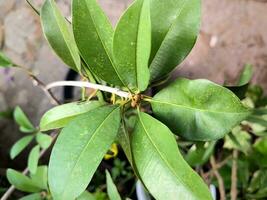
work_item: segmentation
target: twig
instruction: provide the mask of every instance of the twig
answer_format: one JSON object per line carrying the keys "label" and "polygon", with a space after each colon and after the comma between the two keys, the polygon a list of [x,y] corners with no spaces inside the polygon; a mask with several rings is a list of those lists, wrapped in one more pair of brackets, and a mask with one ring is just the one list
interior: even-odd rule
{"label": "twig", "polygon": [[123,91],[119,90],[119,89],[106,86],[92,83],[88,82],[76,81],[57,81],[59,82],[54,82],[46,86],[46,90],[48,90],[54,87],[65,86],[71,86],[82,87],[91,88],[97,90],[99,90],[115,94],[121,97],[127,98],[131,98],[132,97],[130,93]]}
{"label": "twig", "polygon": [[[10,196],[15,190],[16,189],[14,185],[11,185],[9,188],[1,198],[0,200],[7,200]],[[52,141],[51,145],[53,144],[57,137],[58,133],[58,131],[54,131],[56,132],[51,133]],[[42,158],[48,149],[49,148],[45,149],[44,149],[40,152],[39,159]],[[27,168],[25,168],[22,173],[22,174],[27,175],[29,171],[29,169]]]}
{"label": "twig", "polygon": [[232,166],[231,181],[231,190],[230,194],[231,196],[231,200],[236,200],[237,198],[237,175],[238,165],[237,161],[238,157],[238,152],[239,151],[235,150],[233,152],[233,162]]}
{"label": "twig", "polygon": [[214,156],[211,156],[211,157],[210,161],[214,176],[217,178],[218,184],[219,186],[220,200],[224,200],[226,199],[225,192],[224,182],[222,178],[217,169],[216,162]]}

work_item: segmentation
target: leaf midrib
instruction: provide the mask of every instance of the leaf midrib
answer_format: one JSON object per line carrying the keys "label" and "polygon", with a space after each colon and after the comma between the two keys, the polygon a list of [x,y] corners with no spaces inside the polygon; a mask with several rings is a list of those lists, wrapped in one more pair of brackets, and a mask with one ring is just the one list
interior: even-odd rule
{"label": "leaf midrib", "polygon": [[164,157],[161,153],[157,146],[153,141],[148,132],[141,118],[140,113],[139,111],[138,116],[139,114],[139,119],[141,123],[148,138],[150,142],[155,149],[158,153],[163,161],[167,166],[170,170],[173,175],[174,173],[174,175],[185,188],[188,188],[186,187],[190,188],[190,186],[185,183],[184,182],[176,173],[172,166],[169,163]]}
{"label": "leaf midrib", "polygon": [[69,180],[71,177],[73,171],[76,167],[83,154],[88,147],[91,142],[95,137],[96,136],[98,131],[100,130],[98,129],[101,129],[103,125],[110,116],[115,110],[119,108],[118,106],[117,108],[115,108],[111,111],[110,112],[101,123],[95,130],[93,134],[92,135],[83,149],[74,165],[71,170],[70,176],[68,176],[68,178],[66,182],[68,184],[66,184],[62,193],[63,198],[64,196],[66,191],[65,189],[69,184]]}
{"label": "leaf midrib", "polygon": [[244,112],[246,111],[242,112],[223,112],[211,110],[206,110],[193,107],[190,107],[182,105],[172,103],[164,101],[160,101],[151,99],[152,100],[148,100],[155,103],[164,104],[170,105],[176,107],[178,107],[190,110],[194,110],[202,112],[216,113],[221,114],[226,114],[241,115],[247,113],[248,113],[248,111]]}

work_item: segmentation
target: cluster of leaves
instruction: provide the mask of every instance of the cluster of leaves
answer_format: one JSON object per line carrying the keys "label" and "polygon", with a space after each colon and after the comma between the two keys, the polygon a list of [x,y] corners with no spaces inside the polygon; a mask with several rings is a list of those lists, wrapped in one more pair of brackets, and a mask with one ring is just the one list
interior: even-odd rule
{"label": "cluster of leaves", "polygon": [[[97,84],[106,85],[114,89],[121,90],[129,94],[126,99],[114,94],[110,95],[102,91],[98,91],[97,99],[66,104],[58,106],[45,113],[40,122],[40,132],[63,128],[53,148],[50,158],[48,169],[48,181],[49,189],[45,198],[72,200],[78,198],[85,191],[101,161],[112,144],[116,142],[121,145],[136,175],[154,198],[161,200],[170,199],[199,199],[208,200],[212,198],[207,186],[198,174],[185,161],[178,148],[176,138],[182,138],[188,141],[212,141],[222,138],[250,114],[250,110],[244,106],[236,95],[228,89],[206,80],[192,80],[179,78],[152,97],[145,96],[153,86],[159,84],[190,52],[197,38],[200,20],[200,0],[189,1],[185,0],[135,0],[120,19],[114,31],[105,14],[95,0],[72,0],[72,22],[67,21],[61,13],[53,0],[46,0],[41,9],[40,15],[44,33],[51,47],[63,61],[82,76]],[[111,200],[121,199],[118,194],[109,194]],[[108,184],[108,191],[115,191],[115,185]],[[112,181],[107,173],[107,183]],[[14,181],[9,177],[11,183],[15,185]],[[90,195],[86,191],[85,196]],[[5,63],[1,65],[10,66]]]}
{"label": "cluster of leaves", "polygon": [[[242,98],[242,102],[253,110],[249,117],[237,126],[227,135],[222,139],[218,141],[183,144],[180,148],[183,150],[185,159],[191,166],[202,170],[207,174],[211,175],[210,171],[212,171],[211,166],[208,161],[213,155],[219,164],[218,171],[221,175],[224,185],[226,197],[230,199],[231,187],[233,180],[237,182],[236,189],[238,199],[267,199],[267,181],[266,177],[267,143],[267,98],[263,95],[263,91],[260,86],[254,85],[250,83],[253,74],[251,65],[247,65],[244,69],[236,86],[230,88],[238,94]],[[218,186],[218,180],[212,176],[206,177],[206,181],[215,185]],[[237,169],[233,172],[233,167],[235,161]],[[234,157],[234,151],[237,156],[238,157]]]}

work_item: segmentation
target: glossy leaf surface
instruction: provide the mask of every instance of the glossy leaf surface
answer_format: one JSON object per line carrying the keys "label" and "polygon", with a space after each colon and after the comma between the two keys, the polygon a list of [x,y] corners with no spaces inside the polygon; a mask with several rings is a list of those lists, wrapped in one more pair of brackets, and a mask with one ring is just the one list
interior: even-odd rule
{"label": "glossy leaf surface", "polygon": [[248,109],[244,107],[238,98],[232,92],[227,89],[209,81],[200,79],[199,80],[177,79],[177,80],[154,96],[151,101],[153,110],[156,116],[170,128],[175,133],[189,140],[201,140],[205,141],[210,140],[215,140],[221,138],[226,134],[230,132],[233,127],[234,127],[247,117],[251,113]]}
{"label": "glossy leaf surface", "polygon": [[151,62],[150,66],[151,80],[157,80],[171,72],[178,64],[180,64],[189,53],[194,45],[198,34],[200,21],[200,15],[201,5],[200,0],[151,0],[151,11],[152,33],[152,47],[150,60]]}
{"label": "glossy leaf surface", "polygon": [[83,58],[93,72],[99,77],[108,83],[116,85],[123,86],[120,75],[117,71],[113,58],[112,45],[113,29],[107,17],[102,10],[96,1],[97,0],[73,0],[72,3],[73,25],[73,30],[76,42],[79,49]]}
{"label": "glossy leaf surface", "polygon": [[115,185],[113,182],[113,181],[109,172],[106,169],[106,175],[107,191],[108,195],[110,200],[121,200],[121,198]]}
{"label": "glossy leaf surface", "polygon": [[31,174],[35,174],[37,170],[39,158],[40,149],[39,145],[36,145],[31,151],[28,158],[28,167]]}
{"label": "glossy leaf surface", "polygon": [[45,36],[49,43],[52,48],[59,57],[69,66],[76,71],[80,71],[81,63],[78,49],[75,42],[70,26],[64,17],[61,13],[54,0],[46,0],[42,8],[40,13],[43,31]]}
{"label": "glossy leaf surface", "polygon": [[148,63],[150,54],[151,40],[151,27],[150,14],[149,1],[143,0],[136,0],[127,10],[121,18],[116,28],[114,36],[113,47],[114,55],[117,66],[118,71],[129,88],[135,91],[143,91],[147,88],[149,81],[149,74]]}
{"label": "glossy leaf surface", "polygon": [[11,159],[13,159],[23,151],[30,143],[33,140],[34,136],[32,135],[28,135],[30,136],[25,136],[18,140],[12,147],[10,151],[10,155]]}
{"label": "glossy leaf surface", "polygon": [[12,169],[8,169],[7,172],[7,178],[9,182],[13,185],[19,190],[26,192],[39,192],[41,189],[34,185],[34,184],[29,177],[26,176],[21,173],[16,171]]}
{"label": "glossy leaf surface", "polygon": [[91,111],[78,117],[65,127],[60,134],[53,149],[50,159],[49,168],[49,185],[54,199],[73,200],[81,194],[85,190],[102,159],[116,138],[120,123],[120,109],[116,106],[106,106]]}
{"label": "glossy leaf surface", "polygon": [[144,113],[139,113],[139,118],[136,125],[135,130],[132,135],[132,148],[134,161],[138,172],[142,180],[147,188],[154,197],[159,200],[176,200],[178,196],[179,199],[196,200],[202,199],[208,200],[212,199],[208,189],[204,182],[190,167],[184,160],[180,153],[174,136],[168,128],[163,124],[149,115]]}
{"label": "glossy leaf surface", "polygon": [[83,114],[89,111],[104,105],[104,104],[98,101],[90,101],[88,102],[78,102],[70,103],[58,106],[53,108],[45,113],[42,118],[40,122],[40,127],[41,131],[46,131],[48,130],[61,128],[65,126],[72,120],[79,115]]}

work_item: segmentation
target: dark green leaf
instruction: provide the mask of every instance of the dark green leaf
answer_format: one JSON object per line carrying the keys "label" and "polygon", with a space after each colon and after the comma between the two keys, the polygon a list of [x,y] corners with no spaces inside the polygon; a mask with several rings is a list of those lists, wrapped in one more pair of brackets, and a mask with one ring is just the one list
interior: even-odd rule
{"label": "dark green leaf", "polygon": [[258,115],[267,115],[267,108],[258,108],[253,110],[253,114]]}
{"label": "dark green leaf", "polygon": [[7,178],[9,182],[13,185],[19,190],[26,192],[39,192],[41,189],[35,186],[29,177],[26,176],[21,173],[16,171],[12,169],[8,169],[7,172]]}
{"label": "dark green leaf", "polygon": [[257,116],[251,115],[246,119],[250,122],[259,124],[264,127],[267,127],[267,120],[264,119],[264,118]]}
{"label": "dark green leaf", "polygon": [[257,139],[253,146],[254,149],[260,153],[267,156],[267,138],[266,136],[258,139]]}
{"label": "dark green leaf", "polygon": [[35,174],[30,174],[31,178],[32,181],[34,185],[42,189],[47,190],[48,188],[48,171],[47,166],[38,166],[38,167]]}
{"label": "dark green leaf", "polygon": [[128,87],[136,92],[140,91],[144,91],[147,87],[149,82],[149,72],[148,65],[151,47],[151,27],[150,14],[149,1],[143,0],[136,0],[127,10],[121,18],[117,26],[115,31],[113,45],[114,57],[117,65],[117,69],[121,76],[123,80],[128,86]]}
{"label": "dark green leaf", "polygon": [[42,198],[40,193],[33,193],[35,194],[31,194],[23,197],[18,200],[40,200],[44,199]]}
{"label": "dark green leaf", "polygon": [[226,134],[230,132],[233,127],[234,127],[247,117],[251,113],[248,109],[244,107],[238,98],[230,91],[225,88],[206,80],[198,79],[200,80],[177,79],[176,81],[158,93],[151,101],[153,110],[156,116],[173,130],[175,134],[177,134],[189,140],[201,140],[199,141],[215,140],[221,138]]}
{"label": "dark green leaf", "polygon": [[195,43],[199,29],[200,21],[200,15],[201,5],[200,0],[196,0],[192,1],[188,0],[151,0],[151,11],[152,33],[152,48],[150,62],[151,60],[150,68],[151,80],[157,80],[171,72],[177,65],[181,63],[191,50]]}
{"label": "dark green leaf", "polygon": [[37,132],[36,139],[37,143],[44,149],[46,149],[51,145],[52,141],[52,137],[46,134],[44,134],[40,132],[38,134]]}
{"label": "dark green leaf", "polygon": [[61,128],[65,126],[76,117],[89,111],[104,105],[104,103],[97,101],[91,101],[87,102],[78,102],[70,103],[58,106],[53,108],[45,113],[41,119],[40,126],[41,131],[46,131],[48,130]]}
{"label": "dark green leaf", "polygon": [[10,59],[4,54],[1,52],[0,53],[0,67],[12,67],[10,66],[14,65]]}
{"label": "dark green leaf", "polygon": [[83,192],[76,200],[97,200],[94,196],[93,194],[92,194],[87,191]]}
{"label": "dark green leaf", "polygon": [[106,169],[106,176],[107,192],[110,200],[121,200],[121,198],[114,183],[113,182],[113,181],[108,171]]}
{"label": "dark green leaf", "polygon": [[112,45],[113,29],[108,19],[100,7],[95,0],[72,0],[73,27],[73,30],[76,42],[79,49],[83,58],[93,72],[102,79],[107,82],[115,85],[124,86],[122,79],[116,68],[113,58]]}
{"label": "dark green leaf", "polygon": [[85,190],[93,175],[105,154],[106,153],[117,136],[120,123],[120,110],[118,106],[106,106],[91,111],[76,118],[62,130],[53,149],[50,159],[49,168],[49,183],[50,189],[54,198],[57,199],[72,200],[81,194]]}
{"label": "dark green leaf", "polygon": [[58,56],[68,65],[75,71],[80,71],[81,63],[78,49],[75,42],[72,31],[64,17],[61,13],[56,4],[53,0],[46,0],[42,8],[40,13],[43,31],[46,38],[53,49]]}
{"label": "dark green leaf", "polygon": [[136,125],[134,133],[132,135],[132,149],[134,161],[139,174],[146,187],[155,198],[161,200],[177,200],[177,196],[180,199],[193,200],[200,199],[211,200],[212,198],[208,188],[203,181],[184,160],[178,149],[178,147],[175,138],[171,132],[166,126],[147,114],[143,113],[139,113],[139,118]]}
{"label": "dark green leaf", "polygon": [[10,155],[11,159],[13,159],[23,151],[30,143],[34,137],[33,135],[28,135],[30,136],[25,136],[16,142],[12,147],[10,151]]}
{"label": "dark green leaf", "polygon": [[17,123],[20,127],[20,130],[23,132],[34,132],[35,130],[34,126],[32,124],[29,120],[27,116],[25,114],[20,107],[17,106],[15,109],[14,114],[14,118]]}
{"label": "dark green leaf", "polygon": [[36,145],[31,151],[28,158],[28,167],[31,174],[35,174],[37,170],[39,157],[40,149],[39,145]]}

